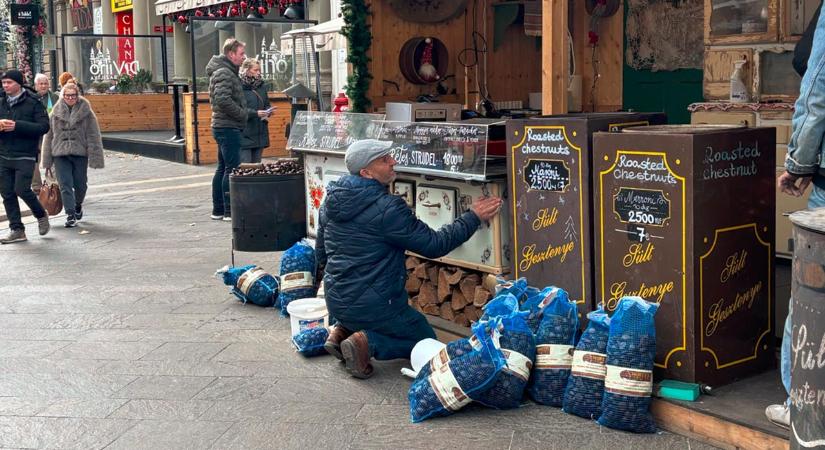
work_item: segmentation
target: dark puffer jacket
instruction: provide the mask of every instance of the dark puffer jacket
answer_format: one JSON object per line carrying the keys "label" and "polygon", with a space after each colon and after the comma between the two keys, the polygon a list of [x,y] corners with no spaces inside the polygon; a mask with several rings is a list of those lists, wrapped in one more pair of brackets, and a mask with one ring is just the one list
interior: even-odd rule
{"label": "dark puffer jacket", "polygon": [[250,85],[244,83],[243,90],[247,107],[247,116],[246,125],[242,134],[241,147],[245,149],[249,148],[253,149],[269,147],[270,143],[269,138],[268,121],[263,121],[257,114],[257,110],[267,110],[270,106],[265,85],[253,90]]}
{"label": "dark puffer jacket", "polygon": [[40,137],[49,131],[49,118],[45,108],[33,91],[23,88],[23,97],[14,106],[10,106],[5,93],[0,93],[0,119],[10,119],[16,122],[14,131],[6,132],[0,132],[0,157],[11,158],[30,158],[35,161],[39,152]]}
{"label": "dark puffer jacket", "polygon": [[233,128],[241,130],[245,128],[247,117],[246,104],[243,92],[243,86],[238,74],[239,67],[235,65],[225,56],[218,55],[212,57],[206,67],[206,73],[209,78],[209,92],[212,111],[211,124],[212,128]]}
{"label": "dark puffer jacket", "polygon": [[330,185],[327,197],[321,209],[316,247],[319,264],[326,264],[324,282],[327,307],[332,316],[344,322],[381,322],[390,318],[407,305],[408,297],[406,289],[405,249],[430,258],[442,257],[467,241],[481,224],[474,212],[465,213],[453,223],[435,231],[423,222],[418,220],[402,198],[389,194],[387,188],[376,181],[358,176],[347,175]]}

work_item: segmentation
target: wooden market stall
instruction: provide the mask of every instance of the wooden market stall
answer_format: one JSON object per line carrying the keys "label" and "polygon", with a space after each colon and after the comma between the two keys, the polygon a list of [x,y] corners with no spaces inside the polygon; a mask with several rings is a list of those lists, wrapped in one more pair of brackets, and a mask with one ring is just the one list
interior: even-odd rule
{"label": "wooden market stall", "polygon": [[[794,47],[820,0],[758,0],[743,2],[697,0],[680,4],[693,4],[695,13],[687,24],[702,31],[701,79],[702,95],[680,106],[690,112],[689,121],[694,124],[765,126],[776,128],[776,148],[767,149],[765,158],[776,159],[776,175],[780,175],[790,135],[793,104],[799,93],[799,76],[794,72],[791,62]],[[604,19],[599,29],[599,45],[594,58],[587,58],[587,30],[575,29],[585,18],[577,12],[568,15],[570,8],[583,8],[588,2],[569,3],[565,0],[543,0],[542,91],[542,109],[545,114],[567,113],[566,96],[557,94],[564,91],[568,64],[564,57],[567,44],[555,31],[566,26],[573,28],[575,55],[582,55],[576,71],[587,78],[594,61],[598,60],[600,89],[596,93],[598,103],[627,106],[639,102],[644,86],[632,86],[637,79],[628,80],[628,10],[644,0],[627,0],[615,15]],[[653,411],[661,428],[724,447],[749,448],[789,448],[788,432],[768,422],[763,414],[767,404],[783,402],[787,395],[779,383],[779,372],[774,370],[726,386],[701,402],[654,400]],[[805,208],[806,198],[796,199],[777,192],[776,203],[775,251],[777,256],[786,257],[792,254],[791,226],[784,213]],[[786,287],[776,290],[776,303],[771,335],[779,338],[786,311],[788,291]],[[748,99],[731,103],[731,78],[739,61]]]}

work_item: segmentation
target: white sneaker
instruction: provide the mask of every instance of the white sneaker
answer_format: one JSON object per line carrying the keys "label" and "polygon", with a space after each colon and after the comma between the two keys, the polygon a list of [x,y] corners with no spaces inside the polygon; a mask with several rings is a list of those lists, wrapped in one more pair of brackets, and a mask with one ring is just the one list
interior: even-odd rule
{"label": "white sneaker", "polygon": [[765,413],[769,421],[776,425],[789,430],[790,422],[790,411],[788,405],[784,404],[776,404],[766,407]]}

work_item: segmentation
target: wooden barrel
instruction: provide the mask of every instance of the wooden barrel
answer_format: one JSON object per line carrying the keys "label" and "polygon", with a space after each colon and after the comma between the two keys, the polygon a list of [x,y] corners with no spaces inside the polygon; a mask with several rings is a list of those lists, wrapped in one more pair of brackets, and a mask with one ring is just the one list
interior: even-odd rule
{"label": "wooden barrel", "polygon": [[418,71],[421,64],[421,60],[426,44],[426,39],[431,39],[433,43],[432,60],[432,64],[435,68],[438,75],[439,80],[444,78],[447,72],[449,64],[449,57],[447,49],[443,42],[436,38],[417,37],[408,40],[403,46],[399,54],[399,67],[402,74],[409,82],[416,84],[426,84],[437,81],[428,81],[421,77]]}
{"label": "wooden barrel", "polygon": [[793,309],[792,320],[793,326],[791,352],[791,449],[825,448],[825,207],[813,210],[801,211],[789,216],[793,224],[794,247],[792,286]]}

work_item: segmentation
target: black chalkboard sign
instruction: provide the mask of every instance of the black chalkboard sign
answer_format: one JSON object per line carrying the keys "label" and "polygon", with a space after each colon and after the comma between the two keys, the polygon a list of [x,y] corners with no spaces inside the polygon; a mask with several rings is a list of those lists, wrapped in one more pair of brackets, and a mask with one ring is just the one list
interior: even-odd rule
{"label": "black chalkboard sign", "polygon": [[570,184],[570,171],[564,161],[558,160],[534,159],[528,159],[523,171],[523,178],[528,190],[541,191],[564,192]]}
{"label": "black chalkboard sign", "polygon": [[488,125],[451,123],[405,122],[385,121],[382,126],[380,139],[394,142],[392,155],[398,163],[395,169],[401,172],[425,173],[452,178],[473,179],[483,179],[486,172],[485,162],[488,132]]}
{"label": "black chalkboard sign", "polygon": [[357,140],[378,137],[384,116],[379,114],[316,112],[298,111],[292,123],[287,148],[294,150],[344,153],[349,145]]}
{"label": "black chalkboard sign", "polygon": [[40,18],[39,15],[39,10],[36,4],[10,4],[11,21],[11,25],[34,26],[38,24]]}
{"label": "black chalkboard sign", "polygon": [[670,217],[670,202],[662,190],[655,190],[625,187],[621,187],[613,199],[614,211],[619,217],[619,221],[630,224],[635,224],[659,226],[663,226]]}

